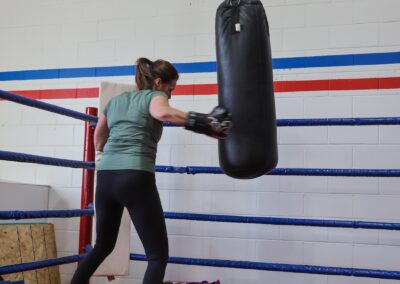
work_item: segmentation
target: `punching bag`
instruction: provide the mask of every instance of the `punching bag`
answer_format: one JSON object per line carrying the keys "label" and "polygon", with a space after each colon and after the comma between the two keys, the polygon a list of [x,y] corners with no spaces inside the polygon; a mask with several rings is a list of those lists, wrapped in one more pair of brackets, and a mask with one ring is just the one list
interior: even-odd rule
{"label": "punching bag", "polygon": [[219,140],[219,159],[221,168],[229,176],[241,179],[250,179],[266,174],[275,167],[278,161],[276,119],[273,85],[272,64],[268,22],[262,3],[258,0],[226,0],[218,7],[216,18],[217,69],[219,92],[218,97],[220,106],[224,107],[232,113],[232,125],[231,132],[225,140]]}

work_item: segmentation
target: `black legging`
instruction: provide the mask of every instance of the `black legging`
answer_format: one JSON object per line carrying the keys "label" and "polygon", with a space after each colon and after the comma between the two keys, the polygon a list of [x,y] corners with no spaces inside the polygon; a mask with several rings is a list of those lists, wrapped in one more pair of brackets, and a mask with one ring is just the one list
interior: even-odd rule
{"label": "black legging", "polygon": [[95,203],[96,213],[96,228],[97,236],[96,243],[93,249],[85,259],[81,262],[76,271],[71,282],[73,284],[81,284],[86,283],[97,268],[102,262],[112,251],[116,242],[124,206],[128,209],[130,215],[137,232],[143,244],[148,261],[147,269],[144,277],[143,284],[161,284],[164,276],[168,258],[168,242],[164,216],[160,200],[155,181],[155,175],[149,172],[134,170],[104,170],[97,172],[97,183]]}

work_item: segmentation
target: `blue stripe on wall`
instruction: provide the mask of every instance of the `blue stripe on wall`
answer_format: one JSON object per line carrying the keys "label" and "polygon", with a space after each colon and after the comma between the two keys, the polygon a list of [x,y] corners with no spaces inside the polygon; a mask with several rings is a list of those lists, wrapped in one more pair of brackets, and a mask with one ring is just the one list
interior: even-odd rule
{"label": "blue stripe on wall", "polygon": [[[342,55],[333,55],[306,57],[278,58],[272,60],[273,69],[290,69],[305,68],[328,67],[353,66],[360,65],[374,65],[393,64],[400,63],[400,52],[391,52],[387,53],[354,54]],[[47,79],[75,78],[90,77],[128,76],[135,75],[135,66],[128,66],[92,67],[54,69],[34,70],[18,71],[0,72],[0,81],[24,80]],[[198,62],[194,63],[180,63],[174,64],[180,73],[193,73],[216,72],[216,62]]]}
{"label": "blue stripe on wall", "polygon": [[200,73],[211,72],[215,72],[217,71],[216,62],[199,62],[195,63],[180,63],[174,64],[174,65],[180,73]]}

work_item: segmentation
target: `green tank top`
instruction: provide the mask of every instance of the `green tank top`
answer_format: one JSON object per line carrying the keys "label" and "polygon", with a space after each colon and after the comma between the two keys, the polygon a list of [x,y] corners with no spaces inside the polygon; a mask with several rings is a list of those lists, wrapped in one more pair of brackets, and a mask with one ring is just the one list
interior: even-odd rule
{"label": "green tank top", "polygon": [[152,99],[157,96],[164,96],[168,98],[166,93],[158,91],[145,90],[135,91],[125,92],[111,99],[103,111],[103,113],[106,117],[109,130],[109,136],[104,148],[102,158],[95,168],[98,170],[118,170],[131,169],[148,171],[154,173],[157,148],[157,144],[161,137],[163,128],[162,123],[154,118],[150,115],[149,106]]}

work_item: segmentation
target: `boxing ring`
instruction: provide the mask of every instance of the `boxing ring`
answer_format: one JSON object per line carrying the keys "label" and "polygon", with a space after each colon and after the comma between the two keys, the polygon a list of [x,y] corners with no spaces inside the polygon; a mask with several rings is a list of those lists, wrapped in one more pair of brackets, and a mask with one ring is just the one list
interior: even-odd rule
{"label": "boxing ring", "polygon": [[[81,217],[80,225],[79,254],[71,256],[19,264],[9,265],[0,267],[0,275],[20,272],[58,265],[77,262],[85,257],[87,251],[91,249],[92,216],[94,215],[93,203],[94,177],[94,153],[93,138],[94,128],[97,121],[97,108],[86,108],[86,114],[74,111],[0,90],[0,98],[6,100],[85,121],[85,132],[84,161],[62,159],[4,151],[0,151],[0,160],[75,168],[83,168],[81,209],[71,210],[23,211],[0,211],[0,220],[40,218],[64,218]],[[396,271],[335,267],[242,261],[214,259],[201,259],[177,257],[170,257],[168,263],[188,265],[247,269],[299,273],[362,277],[400,280],[400,271]],[[378,230],[400,230],[400,223],[350,220],[335,220],[263,217],[200,214],[172,212],[165,212],[165,218],[169,219],[255,224],[295,226],[329,227]],[[291,176],[329,176],[362,177],[400,177],[400,169],[334,169],[300,168],[276,168],[268,175]],[[353,126],[376,125],[400,125],[400,117],[388,117],[384,118],[298,119],[286,119],[277,121],[278,127],[319,126]],[[223,174],[219,167],[208,167],[186,166],[182,167],[164,166],[156,166],[156,172],[182,174]],[[130,260],[145,261],[145,255],[130,253]],[[165,124],[169,127],[175,127],[175,125]],[[20,281],[15,283],[24,283]]]}

